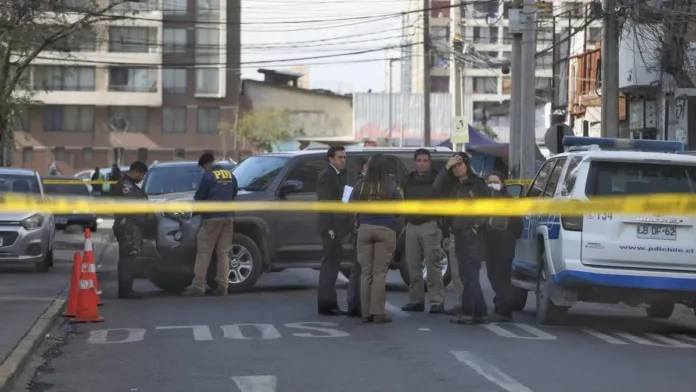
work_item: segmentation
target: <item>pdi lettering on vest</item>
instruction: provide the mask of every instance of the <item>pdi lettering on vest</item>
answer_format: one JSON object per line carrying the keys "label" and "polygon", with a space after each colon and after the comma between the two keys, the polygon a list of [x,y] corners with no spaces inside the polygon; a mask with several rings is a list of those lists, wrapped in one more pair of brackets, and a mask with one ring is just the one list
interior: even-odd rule
{"label": "pdi lettering on vest", "polygon": [[227,179],[231,179],[232,177],[232,175],[230,171],[228,170],[214,170],[212,172],[215,177],[216,180]]}

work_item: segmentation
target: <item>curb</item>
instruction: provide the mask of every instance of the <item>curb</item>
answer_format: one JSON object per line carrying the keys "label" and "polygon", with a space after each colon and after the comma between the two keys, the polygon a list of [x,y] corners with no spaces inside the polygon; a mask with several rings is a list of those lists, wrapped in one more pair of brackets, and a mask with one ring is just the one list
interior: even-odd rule
{"label": "curb", "polygon": [[65,305],[65,300],[59,299],[55,299],[51,304],[37,320],[30,329],[0,366],[0,391],[6,391],[6,389],[11,383],[16,375],[22,371],[31,355],[36,348],[44,339],[48,331],[53,325],[55,321],[59,316]]}

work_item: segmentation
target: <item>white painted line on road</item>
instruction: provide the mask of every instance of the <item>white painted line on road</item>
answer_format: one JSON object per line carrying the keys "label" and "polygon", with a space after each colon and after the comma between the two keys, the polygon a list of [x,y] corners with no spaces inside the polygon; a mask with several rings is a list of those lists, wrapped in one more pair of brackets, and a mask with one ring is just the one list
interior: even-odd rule
{"label": "white painted line on road", "polygon": [[159,330],[178,329],[191,329],[193,333],[194,340],[199,341],[203,340],[208,341],[213,340],[212,333],[210,329],[207,325],[195,325],[191,326],[158,326],[154,328]]}
{"label": "white painted line on road", "polygon": [[487,329],[499,336],[509,338],[514,338],[532,340],[557,340],[556,336],[550,334],[530,325],[519,323],[507,323],[507,325],[513,325],[535,336],[521,336],[511,331],[496,324],[478,324],[483,328]]}
{"label": "white painted line on road", "polygon": [[419,331],[431,331],[431,329],[429,328],[419,328]]}
{"label": "white painted line on road", "polygon": [[468,351],[450,351],[460,362],[465,364],[471,368],[479,374],[506,391],[511,392],[534,392],[515,380],[500,370],[474,354]]}
{"label": "white painted line on road", "polygon": [[588,328],[583,328],[582,331],[592,336],[611,344],[623,345],[627,345],[628,343],[621,340],[615,338],[611,336]]}
{"label": "white painted line on road", "polygon": [[277,386],[277,380],[275,376],[269,375],[264,375],[260,376],[246,376],[232,377],[232,378],[241,392],[276,392]]}
{"label": "white painted line on road", "polygon": [[343,282],[349,282],[349,281],[348,277],[344,276],[344,274],[340,272],[339,271],[338,277],[338,281]]}
{"label": "white painted line on road", "polygon": [[388,302],[386,302],[385,307],[388,312],[396,316],[403,317],[409,317],[410,315],[406,312],[402,310],[398,307]]}

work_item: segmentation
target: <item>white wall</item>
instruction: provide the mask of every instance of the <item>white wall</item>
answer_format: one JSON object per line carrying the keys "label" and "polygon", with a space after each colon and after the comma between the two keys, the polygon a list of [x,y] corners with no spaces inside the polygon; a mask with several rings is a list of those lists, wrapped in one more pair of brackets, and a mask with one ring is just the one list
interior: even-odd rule
{"label": "white wall", "polygon": [[626,22],[623,28],[620,40],[619,49],[619,89],[633,87],[650,86],[651,84],[661,83],[662,78],[656,52],[656,46],[659,41],[656,35],[661,34],[662,27],[657,25],[639,25]]}

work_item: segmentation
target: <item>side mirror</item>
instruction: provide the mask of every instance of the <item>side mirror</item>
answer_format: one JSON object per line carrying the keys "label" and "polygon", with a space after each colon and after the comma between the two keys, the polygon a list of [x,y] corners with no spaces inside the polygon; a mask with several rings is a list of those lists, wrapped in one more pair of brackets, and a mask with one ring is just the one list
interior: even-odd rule
{"label": "side mirror", "polygon": [[297,193],[302,191],[304,187],[302,182],[297,180],[288,180],[281,186],[280,190],[280,194],[284,194]]}
{"label": "side mirror", "polygon": [[505,186],[505,189],[508,194],[516,198],[517,198],[521,197],[524,191],[524,186],[520,184],[511,184]]}

